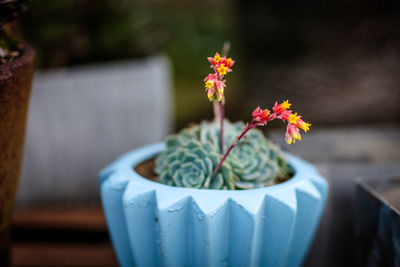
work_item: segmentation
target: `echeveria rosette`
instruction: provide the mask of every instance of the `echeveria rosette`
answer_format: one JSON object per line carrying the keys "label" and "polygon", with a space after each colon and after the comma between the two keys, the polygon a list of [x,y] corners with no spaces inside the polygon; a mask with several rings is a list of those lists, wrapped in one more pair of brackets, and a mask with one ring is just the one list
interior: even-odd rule
{"label": "echeveria rosette", "polygon": [[[236,187],[242,189],[256,188],[268,186],[274,184],[276,178],[285,177],[288,175],[290,170],[286,161],[278,147],[266,139],[262,132],[257,129],[253,129],[242,139],[232,151],[227,160],[233,166],[239,166],[237,167],[233,167],[233,170],[240,170],[240,180],[235,183]],[[239,133],[244,126],[241,122],[236,124],[236,129]]]}
{"label": "echeveria rosette", "polygon": [[[157,157],[156,164],[156,173],[159,174],[159,181],[166,184],[171,185],[187,187],[222,189],[244,189],[262,187],[270,185],[274,183],[275,178],[287,176],[289,169],[288,165],[279,148],[266,139],[261,131],[254,129],[244,138],[237,145],[214,177],[209,172],[210,161],[214,170],[222,156],[223,152],[219,149],[220,136],[218,124],[214,122],[202,122],[202,123],[183,130],[179,133],[168,138],[167,142],[167,149]],[[225,120],[225,132],[224,134],[226,142],[224,149],[226,151],[228,145],[231,144],[240,133],[244,126],[244,124],[240,122],[233,124]],[[205,160],[208,156],[210,160]]]}
{"label": "echeveria rosette", "polygon": [[[215,148],[210,143],[202,143],[193,136],[193,138],[188,138],[186,130],[184,136],[177,135],[170,137],[167,142],[167,149],[158,156],[156,160],[156,172],[159,176],[159,181],[165,184],[174,186],[183,187],[215,189],[234,189],[234,183],[237,179],[228,163],[224,164],[214,177],[213,172],[221,159],[221,156]],[[195,131],[188,131],[191,133],[197,132]]]}
{"label": "echeveria rosette", "polygon": [[[227,158],[227,161],[236,175],[239,179],[235,183],[235,189],[245,189],[263,187],[274,184],[276,178],[286,177],[290,174],[290,169],[287,162],[279,148],[266,138],[262,132],[257,129],[253,129],[236,145]],[[208,123],[204,122],[200,124],[200,136],[203,142],[207,140],[215,146],[219,143],[219,127],[214,123]],[[225,120],[225,137],[226,143],[224,151],[228,148],[229,144],[233,143],[238,135],[240,135],[245,124],[241,122],[237,122],[233,124]]]}

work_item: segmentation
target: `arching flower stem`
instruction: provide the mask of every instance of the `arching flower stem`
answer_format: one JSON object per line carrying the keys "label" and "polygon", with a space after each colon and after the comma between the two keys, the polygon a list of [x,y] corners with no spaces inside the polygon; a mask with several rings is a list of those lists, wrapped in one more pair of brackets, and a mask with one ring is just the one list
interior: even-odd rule
{"label": "arching flower stem", "polygon": [[303,121],[300,116],[297,115],[297,113],[292,114],[292,110],[288,110],[291,105],[288,100],[278,105],[277,101],[272,109],[275,112],[271,113],[268,109],[262,109],[258,106],[252,113],[253,118],[250,123],[247,123],[245,127],[243,127],[241,134],[237,136],[235,140],[228,149],[215,169],[213,173],[213,177],[218,172],[224,162],[231,151],[239,142],[245,135],[249,131],[254,128],[258,126],[266,126],[268,122],[277,119],[279,119],[287,123],[285,138],[287,144],[295,143],[297,140],[301,140],[300,129],[304,130],[306,133],[311,125],[311,124]]}
{"label": "arching flower stem", "polygon": [[[254,119],[249,123],[251,124],[247,123],[246,125],[243,129],[241,134],[238,136],[237,136],[235,140],[230,146],[219,163],[215,169],[213,173],[213,177],[217,173],[223,164],[227,157],[231,151],[239,142],[246,134],[247,132],[256,127],[260,125],[260,123],[253,123],[255,122]],[[222,128],[221,129],[222,131]]]}

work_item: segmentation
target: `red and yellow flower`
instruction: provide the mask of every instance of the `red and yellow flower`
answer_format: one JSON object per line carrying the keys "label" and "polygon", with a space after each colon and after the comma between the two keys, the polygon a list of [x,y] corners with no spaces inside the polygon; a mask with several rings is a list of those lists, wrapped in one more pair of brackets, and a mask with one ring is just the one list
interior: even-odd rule
{"label": "red and yellow flower", "polygon": [[276,101],[275,104],[273,108],[273,111],[277,114],[279,115],[283,113],[285,110],[289,109],[291,105],[287,99],[286,101],[285,101],[278,105]]}
{"label": "red and yellow flower", "polygon": [[219,75],[222,76],[227,74],[228,66],[227,68],[224,64],[220,64],[218,68],[217,69]]}
{"label": "red and yellow flower", "polygon": [[231,59],[233,58],[228,58],[224,57],[222,60],[222,64],[224,64],[231,72],[230,68],[234,65],[235,61],[233,60]]}
{"label": "red and yellow flower", "polygon": [[[295,143],[296,140],[301,140],[301,137],[299,129],[296,125],[289,123],[287,127],[287,131],[285,135],[286,142],[289,144],[293,143],[291,142]],[[290,138],[287,137],[290,136]]]}
{"label": "red and yellow flower", "polygon": [[301,118],[301,116],[297,116],[297,113],[293,114],[291,114],[288,119],[289,123],[296,125],[297,121]]}
{"label": "red and yellow flower", "polygon": [[308,131],[310,126],[312,125],[309,123],[304,122],[302,119],[298,119],[296,123],[296,126],[303,130],[305,132],[307,132]]}
{"label": "red and yellow flower", "polygon": [[[310,129],[311,124],[302,120],[300,115],[289,110],[292,104],[287,99],[281,103],[276,102],[272,108],[273,112],[272,114],[268,109],[262,109],[258,106],[252,113],[253,121],[245,126],[244,130],[248,131],[251,128],[265,125],[270,121],[276,119],[280,119],[285,122],[287,122],[287,126],[285,135],[285,139],[288,144],[295,143],[296,140],[301,140],[300,129],[306,132]],[[232,71],[231,68],[235,62],[232,58],[223,57],[222,58],[218,52],[212,57],[207,58],[215,72],[210,74],[204,79],[207,95],[210,101],[216,101],[220,102],[224,96],[224,90],[226,86],[224,78],[224,75]]]}
{"label": "red and yellow flower", "polygon": [[218,52],[217,51],[214,57],[209,57],[207,58],[208,60],[211,64],[211,66],[215,66],[220,62],[222,58],[220,56]]}
{"label": "red and yellow flower", "polygon": [[224,93],[225,83],[217,78],[216,74],[209,74],[204,80],[207,93],[207,95],[210,101],[217,100],[217,101],[221,101]]}
{"label": "red and yellow flower", "polygon": [[254,120],[255,121],[259,123],[264,125],[268,123],[267,122],[271,120],[270,113],[268,109],[266,109],[264,110],[259,107],[258,107],[253,111],[252,115]]}
{"label": "red and yellow flower", "polygon": [[215,72],[213,74],[209,74],[204,80],[207,93],[207,95],[210,101],[214,101],[215,100],[219,102],[221,101],[224,95],[225,81],[223,81],[223,76],[232,71],[231,67],[236,62],[230,58],[226,58],[225,56],[221,58],[220,54],[218,52],[212,57],[207,58]]}

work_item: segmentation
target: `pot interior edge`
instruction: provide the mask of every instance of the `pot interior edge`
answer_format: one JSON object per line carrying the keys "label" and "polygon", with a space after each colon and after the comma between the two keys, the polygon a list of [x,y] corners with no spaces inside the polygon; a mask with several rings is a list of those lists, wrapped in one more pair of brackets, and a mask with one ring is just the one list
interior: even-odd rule
{"label": "pot interior edge", "polygon": [[[245,192],[262,190],[267,189],[277,188],[295,183],[305,177],[299,177],[299,173],[302,171],[296,172],[297,168],[294,166],[299,164],[299,162],[292,162],[292,165],[290,162],[289,164],[294,173],[291,178],[281,183],[265,187],[248,189],[244,190],[227,190],[225,191]],[[135,160],[131,162],[130,168],[132,172],[144,182],[149,183],[155,183],[159,185],[157,186],[162,186],[171,187],[171,186],[159,183],[151,180],[141,175],[135,171],[136,166],[137,166],[144,161],[148,160],[158,155],[162,151],[155,149],[150,152],[143,154],[140,160]],[[202,190],[211,191],[222,191],[215,189],[198,189],[194,188],[176,187],[172,187],[174,188],[188,190],[196,190],[204,191]],[[298,161],[297,156],[291,155],[291,157],[296,158],[294,161]],[[289,157],[289,162],[291,161]]]}

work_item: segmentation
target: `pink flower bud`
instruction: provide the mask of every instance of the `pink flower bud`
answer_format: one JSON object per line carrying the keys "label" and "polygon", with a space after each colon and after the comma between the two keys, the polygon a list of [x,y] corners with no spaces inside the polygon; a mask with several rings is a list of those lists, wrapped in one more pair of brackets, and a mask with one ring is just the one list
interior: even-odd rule
{"label": "pink flower bud", "polygon": [[[287,129],[287,133],[295,139],[300,140],[301,140],[301,136],[300,133],[299,128],[296,127],[296,125],[292,124],[289,123]],[[293,142],[295,141],[294,139]]]}
{"label": "pink flower bud", "polygon": [[208,82],[209,81],[214,83],[217,79],[216,75],[214,74],[210,74],[203,80],[206,82]]}
{"label": "pink flower bud", "polygon": [[290,110],[284,110],[282,113],[282,120],[287,121],[289,121],[289,119],[292,115],[292,111]]}
{"label": "pink flower bud", "polygon": [[267,109],[263,110],[259,107],[257,107],[253,112],[252,114],[253,118],[255,121],[265,125],[270,119],[270,113]]}
{"label": "pink flower bud", "polygon": [[218,93],[223,94],[224,92],[224,87],[226,86],[224,82],[222,81],[216,81],[215,84],[216,90],[217,88]]}
{"label": "pink flower bud", "polygon": [[210,101],[212,101],[213,100],[214,92],[215,91],[213,87],[212,87],[208,89],[207,90],[207,95]]}
{"label": "pink flower bud", "polygon": [[294,141],[292,136],[287,132],[285,134],[285,139],[286,143],[290,145],[293,141]]}

